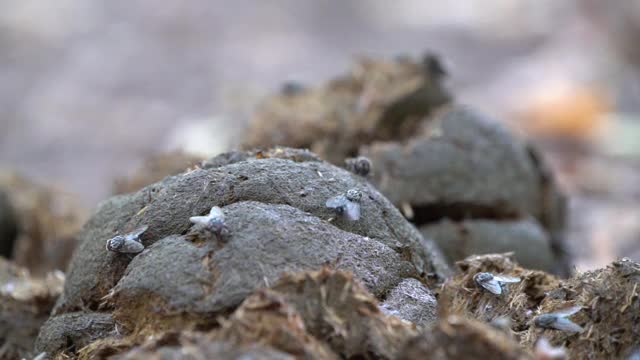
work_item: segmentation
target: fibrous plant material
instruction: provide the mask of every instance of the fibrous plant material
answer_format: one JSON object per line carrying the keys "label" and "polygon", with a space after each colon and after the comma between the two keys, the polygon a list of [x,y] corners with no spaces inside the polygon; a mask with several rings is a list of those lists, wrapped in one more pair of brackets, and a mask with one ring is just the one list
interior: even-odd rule
{"label": "fibrous plant material", "polygon": [[[248,346],[240,346],[232,343],[213,341],[207,336],[200,336],[192,335],[190,336],[179,336],[175,343],[165,344],[159,344],[155,346],[138,347],[120,355],[112,356],[117,360],[168,360],[178,359],[182,360],[205,359],[227,360],[250,359],[275,360],[293,360],[297,357],[275,350],[263,345],[255,344]],[[103,351],[90,354],[99,357],[113,355],[112,349],[104,349]]]}
{"label": "fibrous plant material", "polygon": [[[239,346],[255,344],[267,345],[271,348],[290,354],[298,358],[335,359],[339,358],[330,348],[327,344],[320,341],[307,332],[304,321],[296,309],[291,305],[287,303],[283,296],[274,291],[268,290],[261,290],[247,298],[228,320],[223,321],[220,328],[210,335],[214,340],[230,342]],[[319,299],[309,298],[311,304]]]}
{"label": "fibrous plant material", "polygon": [[244,352],[261,346],[268,354],[281,356],[285,354],[298,358],[329,359],[368,357],[383,359],[393,359],[399,354],[406,342],[417,335],[416,326],[412,323],[386,314],[380,310],[377,299],[349,273],[325,267],[321,270],[288,274],[270,288],[258,290],[246,298],[238,308],[227,317],[219,317],[217,326],[206,328],[186,328],[177,323],[142,339],[136,339],[137,334],[131,333],[124,337],[113,333],[106,337],[98,340],[80,350],[80,358],[90,358],[123,353],[122,358],[133,359],[148,356],[187,353],[194,356],[208,354],[214,351],[204,344],[223,344]]}
{"label": "fibrous plant material", "polygon": [[429,54],[427,63],[414,62],[410,60],[382,61],[370,59],[363,59],[356,63],[349,74],[334,80],[320,88],[275,95],[267,99],[257,110],[252,120],[244,142],[246,148],[280,145],[310,149],[325,159],[335,164],[342,164],[345,158],[357,154],[360,146],[376,140],[389,140],[409,137],[416,128],[423,117],[449,101],[450,97],[441,85],[442,73],[437,67],[427,65],[437,61]]}
{"label": "fibrous plant material", "polygon": [[58,271],[50,273],[42,278],[33,278],[27,270],[9,262],[0,257],[0,340],[0,358],[4,359],[25,358],[30,358],[36,355],[33,351],[34,343],[41,325],[45,322],[54,304],[55,300],[62,291],[64,280],[64,275]]}
{"label": "fibrous plant material", "polygon": [[[640,336],[640,264],[627,259],[618,260],[606,268],[578,274],[564,281],[542,272],[526,270],[515,264],[509,256],[501,255],[472,256],[457,264],[462,273],[445,284],[439,294],[439,306],[442,314],[454,314],[498,325],[506,318],[508,325],[506,331],[517,337],[524,348],[533,350],[537,341],[544,337],[553,347],[564,347],[569,359],[599,359],[624,358],[632,353]],[[522,282],[510,285],[507,292],[498,297],[474,285],[473,277],[480,272],[500,273],[520,278]]]}
{"label": "fibrous plant material", "polygon": [[515,340],[499,330],[493,328],[485,323],[453,315],[443,318],[440,322],[408,342],[403,351],[397,359],[402,360],[424,359],[437,360],[462,359],[474,359],[478,358],[490,360],[496,360],[500,359],[509,360],[533,359],[527,351],[519,346]]}
{"label": "fibrous plant material", "polygon": [[[441,312],[445,314],[453,314],[483,321],[488,323],[499,322],[503,319],[508,319],[510,329],[517,332],[527,329],[534,316],[534,311],[547,292],[553,290],[561,283],[557,278],[549,274],[539,271],[525,269],[517,265],[513,260],[513,254],[490,254],[492,255],[472,256],[456,263],[461,273],[445,283],[440,291],[439,304]],[[482,273],[499,274],[506,277],[515,278],[521,280],[503,287],[500,296],[488,291],[474,279]]]}
{"label": "fibrous plant material", "polygon": [[584,329],[580,331],[575,327],[571,327],[572,331],[554,328],[550,329],[537,327],[533,323],[527,333],[523,335],[523,343],[529,347],[541,336],[546,337],[553,346],[565,345],[569,358],[592,358],[597,359],[624,358],[630,355],[639,344],[640,334],[640,264],[628,259],[621,259],[604,268],[579,274],[562,282],[557,288],[549,292],[540,303],[538,314],[558,313],[574,307],[573,314],[564,313],[571,322]]}
{"label": "fibrous plant material", "polygon": [[[75,237],[88,215],[75,196],[50,186],[36,184],[28,179],[15,173],[3,172],[0,176],[0,194],[7,194],[5,199],[0,195],[0,231],[5,231],[2,226],[9,226],[10,232],[15,239],[12,254],[7,254],[17,265],[25,267],[34,275],[44,275],[49,271],[65,269],[77,244]],[[12,210],[4,210],[2,204],[5,200],[9,203],[6,207]],[[1,225],[9,220],[13,224]]]}
{"label": "fibrous plant material", "polygon": [[370,356],[387,359],[395,358],[406,341],[417,333],[415,324],[386,314],[380,308],[376,299],[351,274],[325,268],[320,271],[295,274],[284,277],[273,287],[273,291],[282,294],[285,300],[293,305],[303,320],[308,333],[325,342],[343,357],[349,358]]}

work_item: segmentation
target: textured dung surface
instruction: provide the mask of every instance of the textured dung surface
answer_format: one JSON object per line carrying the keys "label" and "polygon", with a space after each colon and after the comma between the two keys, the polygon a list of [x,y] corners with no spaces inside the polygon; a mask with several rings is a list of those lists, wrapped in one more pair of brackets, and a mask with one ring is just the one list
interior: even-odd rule
{"label": "textured dung surface", "polygon": [[438,304],[434,293],[418,280],[411,278],[405,279],[388,294],[385,300],[380,306],[381,310],[388,315],[392,315],[420,326],[429,325],[437,321],[437,308]]}
{"label": "textured dung surface", "polygon": [[398,253],[379,241],[341,230],[322,220],[287,205],[273,205],[255,202],[238,202],[223,208],[231,234],[228,241],[219,247],[211,243],[201,246],[194,245],[183,237],[174,236],[163,239],[155,243],[130,263],[126,272],[115,288],[116,305],[120,310],[130,302],[138,303],[137,299],[146,299],[145,294],[157,296],[174,311],[185,311],[207,313],[220,311],[236,306],[247,296],[257,288],[272,284],[285,272],[295,272],[320,268],[325,264],[335,264],[336,268],[351,270],[367,287],[371,292],[379,296],[408,276],[417,276],[415,268]]}
{"label": "textured dung surface", "polygon": [[105,313],[79,312],[77,313],[70,313],[55,317],[50,318],[42,327],[35,345],[36,353],[45,352],[49,354],[54,354],[60,351],[67,351],[72,353],[89,344],[93,341],[116,332],[115,323],[109,314]]}
{"label": "textured dung surface", "polygon": [[114,359],[121,360],[149,359],[154,360],[171,360],[178,359],[182,360],[201,359],[231,360],[248,359],[277,360],[292,360],[296,357],[269,348],[257,345],[241,347],[231,343],[206,341],[204,339],[195,343],[191,342],[187,342],[173,346],[163,346],[153,349],[142,349],[138,348],[121,355],[114,357]]}
{"label": "textured dung surface", "polygon": [[514,252],[514,257],[523,267],[551,272],[555,272],[558,265],[558,260],[553,252],[548,235],[534,219],[493,221],[489,220],[475,220],[453,221],[446,219],[435,223],[422,226],[420,230],[423,236],[434,239],[449,260],[454,261],[475,254]]}

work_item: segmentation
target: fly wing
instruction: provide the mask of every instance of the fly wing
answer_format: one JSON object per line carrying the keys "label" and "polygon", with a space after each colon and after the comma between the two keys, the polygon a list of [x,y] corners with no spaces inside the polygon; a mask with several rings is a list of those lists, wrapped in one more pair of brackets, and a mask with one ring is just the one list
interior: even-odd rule
{"label": "fly wing", "polygon": [[132,238],[136,239],[140,237],[147,229],[148,231],[148,226],[146,225],[134,230],[131,234]]}
{"label": "fly wing", "polygon": [[580,306],[574,306],[572,307],[556,311],[552,312],[562,317],[568,317],[576,313],[582,309],[582,307]]}
{"label": "fly wing", "polygon": [[481,286],[488,291],[495,295],[501,295],[502,293],[502,287],[501,287],[499,282],[495,280],[495,277],[494,279],[484,282],[480,283]]}
{"label": "fly wing", "polygon": [[135,241],[125,241],[125,242],[120,250],[120,252],[125,253],[139,253],[143,251],[144,249],[144,245],[139,242]]}
{"label": "fly wing", "polygon": [[359,204],[355,202],[349,201],[348,201],[346,205],[346,210],[345,215],[348,220],[352,221],[356,221],[360,219],[361,213],[361,209]]}
{"label": "fly wing", "polygon": [[335,209],[336,208],[344,206],[349,202],[344,195],[338,195],[327,200],[325,204],[327,208]]}
{"label": "fly wing", "polygon": [[221,208],[217,206],[215,206],[211,208],[209,216],[212,217],[222,220],[224,220],[224,214]]}
{"label": "fly wing", "polygon": [[553,327],[559,330],[565,331],[568,332],[573,332],[580,333],[584,331],[584,328],[577,324],[566,318],[558,318],[556,322],[554,323]]}
{"label": "fly wing", "polygon": [[207,224],[209,219],[207,216],[192,216],[194,217],[190,217],[190,222],[194,224]]}
{"label": "fly wing", "polygon": [[514,277],[499,275],[494,275],[494,279],[500,282],[507,283],[516,283],[521,281],[522,280],[518,277]]}

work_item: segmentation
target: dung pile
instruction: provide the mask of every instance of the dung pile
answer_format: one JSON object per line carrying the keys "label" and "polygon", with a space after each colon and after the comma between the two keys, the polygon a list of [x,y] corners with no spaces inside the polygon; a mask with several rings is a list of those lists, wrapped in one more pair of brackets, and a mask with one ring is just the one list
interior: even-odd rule
{"label": "dung pile", "polygon": [[64,275],[58,271],[47,274],[45,278],[33,278],[27,270],[0,258],[0,340],[0,359],[9,359],[30,358],[34,355],[33,351],[34,343],[40,327],[47,319],[56,299],[62,291],[64,280]]}
{"label": "dung pile", "polygon": [[[132,194],[116,196],[102,204],[80,233],[81,244],[72,259],[63,293],[39,336],[36,349],[51,354],[75,355],[89,351],[120,352],[151,339],[162,338],[172,332],[212,332],[220,344],[241,341],[242,326],[260,326],[260,318],[278,325],[269,338],[290,337],[299,352],[328,347],[327,353],[351,354],[373,352],[385,355],[400,345],[394,338],[413,331],[413,325],[384,315],[375,303],[408,279],[417,279],[416,287],[428,294],[427,287],[450,274],[434,245],[424,240],[391,203],[362,178],[322,161],[307,151],[280,148],[267,151],[223,154],[205,163],[201,168],[168,178]],[[144,251],[138,254],[127,254],[105,250],[106,241],[118,235],[130,234],[142,227],[147,231],[139,232]],[[208,213],[213,206],[219,206],[224,215],[225,236],[191,223],[190,218]],[[359,217],[352,220],[336,209],[327,207],[328,199],[349,195],[354,191],[360,195],[349,206],[358,205]],[[326,265],[353,273],[357,282],[346,275],[327,273],[286,278],[276,285],[282,274],[316,270]],[[356,315],[341,313],[350,306],[356,306],[353,312],[372,319],[364,321],[350,334],[340,317]],[[300,304],[305,287],[309,288],[307,297],[329,307],[329,312],[313,312]],[[303,329],[316,338],[319,343],[305,340]],[[270,286],[277,294],[255,291]],[[284,353],[292,349],[275,347]]]}
{"label": "dung pile", "polygon": [[[439,305],[443,312],[480,320],[492,324],[517,337],[524,348],[532,349],[541,338],[547,339],[551,345],[565,347],[569,358],[581,359],[585,358],[596,359],[626,358],[638,347],[640,336],[640,292],[640,264],[626,259],[618,260],[606,268],[578,274],[566,280],[560,280],[551,275],[537,271],[526,270],[516,265],[508,256],[502,255],[475,256],[457,264],[462,272],[445,284],[440,292]],[[505,284],[503,293],[499,295],[486,291],[473,280],[478,272],[490,272],[496,275],[507,275],[520,278],[520,283]],[[550,313],[556,320],[551,326],[543,324],[540,316],[548,318]]]}
{"label": "dung pile", "polygon": [[244,144],[246,148],[282,145],[310,148],[322,158],[338,165],[344,165],[348,158],[363,156],[369,158],[371,171],[358,172],[367,178],[421,230],[423,236],[434,239],[441,247],[450,262],[475,254],[514,251],[517,260],[525,266],[564,275],[569,273],[569,259],[564,247],[563,239],[566,222],[566,200],[557,188],[550,170],[538,152],[529,145],[513,136],[497,122],[469,109],[454,104],[442,85],[444,72],[434,57],[427,56],[421,63],[402,58],[395,61],[376,61],[367,59],[357,63],[351,73],[316,89],[297,88],[269,97],[257,111],[248,129]]}
{"label": "dung pile", "polygon": [[49,186],[38,185],[15,173],[3,172],[0,176],[0,236],[0,255],[11,258],[17,265],[27,267],[34,275],[43,275],[52,270],[65,270],[76,244],[75,237],[87,217],[87,212],[79,205],[78,200],[72,195]]}

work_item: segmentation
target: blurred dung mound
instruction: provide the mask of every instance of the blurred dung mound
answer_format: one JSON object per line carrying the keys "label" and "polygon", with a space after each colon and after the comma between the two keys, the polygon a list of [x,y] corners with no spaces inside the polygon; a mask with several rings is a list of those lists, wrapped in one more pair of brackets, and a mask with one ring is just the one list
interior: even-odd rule
{"label": "blurred dung mound", "polygon": [[[420,235],[384,197],[362,178],[322,161],[308,151],[285,148],[256,152],[234,152],[223,154],[203,163],[201,167],[163,180],[132,194],[116,196],[104,202],[78,235],[81,243],[71,262],[63,294],[58,301],[51,317],[40,333],[36,350],[73,355],[86,346],[88,333],[93,340],[124,336],[128,344],[135,345],[170,332],[220,328],[220,316],[228,315],[258,289],[276,283],[284,272],[310,271],[329,264],[340,270],[350,271],[376,299],[381,299],[407,279],[416,279],[418,289],[448,276],[449,272],[434,245]],[[145,249],[138,254],[124,254],[105,250],[107,239],[133,232],[142,226],[147,227],[140,240]],[[354,189],[362,196],[357,198],[358,218],[350,219],[336,209],[327,207],[328,200]],[[225,236],[216,236],[203,225],[192,225],[191,217],[208,214],[213,206],[219,206],[224,218]],[[321,300],[331,305],[334,282],[329,280],[341,279],[340,294],[346,296],[352,291],[362,293],[350,278],[321,275],[315,281],[326,289]],[[363,347],[364,337],[357,341],[345,339],[331,349],[349,353],[353,342]],[[287,305],[278,305],[281,300],[263,294],[265,301],[287,313]],[[364,328],[371,327],[370,337],[384,332],[375,321]],[[106,323],[92,332],[81,332],[88,324]],[[375,305],[368,304],[371,317],[383,317]],[[302,318],[306,319],[305,311],[286,295],[286,302],[295,305]],[[284,323],[283,331],[296,335],[299,330]],[[301,351],[314,344],[298,341]],[[330,314],[344,317],[338,305]],[[305,328],[314,334],[313,327],[305,322]],[[254,314],[246,308],[243,316]]]}
{"label": "blurred dung mound", "polygon": [[32,278],[27,270],[0,258],[0,340],[0,359],[11,359],[30,358],[34,356],[33,347],[41,325],[45,322],[58,296],[62,291],[64,280],[64,275],[58,271],[47,274],[45,278]]}
{"label": "blurred dung mound", "polygon": [[133,175],[116,179],[114,183],[113,189],[113,194],[124,194],[137,191],[148,185],[152,184],[161,180],[170,175],[176,175],[200,163],[204,159],[198,156],[178,151],[151,156],[145,160],[143,164]]}
{"label": "blurred dung mound", "polygon": [[443,70],[435,58],[428,54],[421,64],[405,58],[394,61],[382,61],[370,59],[363,59],[356,63],[349,74],[331,81],[321,88],[313,89],[286,86],[281,93],[268,98],[257,110],[250,124],[244,143],[244,148],[265,147],[279,145],[310,149],[322,158],[335,164],[341,164],[345,158],[357,154],[359,147],[377,140],[388,140],[406,138],[412,134],[423,117],[451,99],[442,86]]}
{"label": "blurred dung mound", "polygon": [[564,250],[565,198],[558,190],[547,166],[535,149],[515,138],[499,124],[467,108],[452,106],[441,111],[427,119],[413,137],[404,142],[377,142],[361,148],[360,154],[369,158],[375,169],[371,182],[419,226],[425,237],[431,237],[438,243],[451,261],[475,254],[514,250],[516,258],[528,267],[563,274],[569,273],[568,254]]}
{"label": "blurred dung mound", "polygon": [[[425,237],[433,238],[443,249],[450,262],[473,254],[514,251],[517,259],[526,266],[565,275],[569,273],[569,259],[564,247],[564,232],[566,225],[566,200],[557,187],[551,172],[539,153],[530,145],[516,138],[495,121],[464,107],[454,105],[441,84],[444,72],[434,57],[427,56],[422,64],[403,58],[392,62],[368,60],[358,63],[350,75],[332,81],[316,90],[287,85],[285,91],[270,98],[258,109],[248,130],[245,142],[246,147],[284,145],[307,147],[317,152],[320,157],[336,164],[344,164],[345,159],[361,155],[370,159],[362,173],[419,227]],[[354,167],[351,159],[346,167]]]}
{"label": "blurred dung mound", "polygon": [[[26,267],[34,274],[43,274],[50,270],[66,268],[76,244],[75,238],[88,214],[79,204],[76,198],[69,194],[53,188],[36,184],[17,174],[4,172],[0,174],[0,194],[6,192],[12,211],[0,210],[3,235],[7,233],[6,224],[15,221],[14,227],[17,231],[13,248],[12,258],[18,265]],[[4,246],[11,241],[11,236],[0,239]],[[0,208],[4,202],[0,196]]]}

